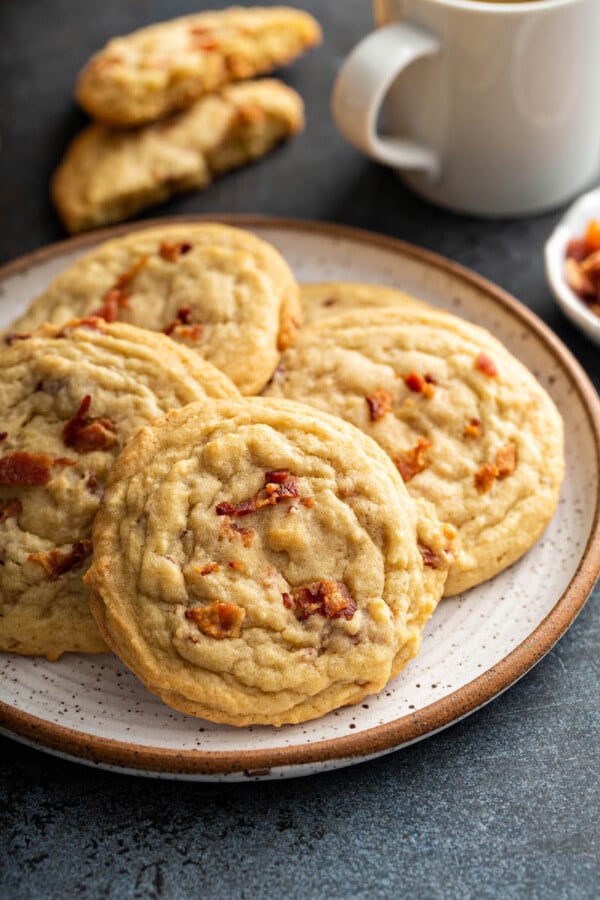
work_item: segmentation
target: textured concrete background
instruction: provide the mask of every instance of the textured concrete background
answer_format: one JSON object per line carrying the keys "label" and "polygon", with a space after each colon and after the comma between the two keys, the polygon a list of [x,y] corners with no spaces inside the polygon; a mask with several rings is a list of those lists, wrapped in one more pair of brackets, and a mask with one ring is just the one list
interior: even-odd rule
{"label": "textured concrete background", "polygon": [[[77,897],[104,898],[207,897],[390,897],[405,894],[421,898],[596,898],[600,881],[598,853],[599,623],[597,590],[574,626],[537,668],[491,705],[451,729],[409,749],[351,769],[291,782],[223,786],[141,780],[76,766],[0,739],[0,898]],[[557,331],[599,385],[598,351],[560,317],[545,286],[541,250],[559,214],[517,222],[483,223],[436,211],[404,190],[392,174],[360,157],[336,135],[328,114],[328,92],[341,59],[370,24],[368,0],[306,0],[301,4],[321,18],[326,35],[323,47],[285,72],[285,78],[306,97],[308,126],[303,136],[258,165],[224,178],[205,194],[182,198],[160,209],[166,213],[255,212],[326,219],[381,231],[438,251],[486,275],[519,297]],[[0,260],[4,261],[63,236],[47,198],[47,181],[67,142],[85,121],[70,100],[74,74],[90,53],[113,34],[209,4],[147,0],[104,0],[100,5],[64,0],[0,0]]]}

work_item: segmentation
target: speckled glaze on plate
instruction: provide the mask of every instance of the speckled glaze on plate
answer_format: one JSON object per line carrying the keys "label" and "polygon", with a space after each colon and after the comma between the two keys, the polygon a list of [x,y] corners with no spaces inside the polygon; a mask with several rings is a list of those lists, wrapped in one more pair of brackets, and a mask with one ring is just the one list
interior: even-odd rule
{"label": "speckled glaze on plate", "polygon": [[[542,539],[522,560],[491,581],[458,596],[443,600],[426,629],[421,653],[381,694],[307,724],[280,728],[219,726],[174,712],[149,693],[115,657],[67,654],[57,664],[0,653],[0,731],[28,744],[78,761],[149,776],[201,780],[242,780],[305,775],[362,761],[415,742],[461,719],[502,692],[538,662],[568,628],[585,603],[600,569],[600,403],[588,379],[560,340],[528,310],[488,281],[436,255],[382,236],[333,225],[232,215],[218,220],[248,228],[275,245],[284,254],[300,281],[346,280],[394,285],[488,328],[533,371],[554,398],[566,422],[567,475],[557,513]],[[14,319],[57,272],[100,241],[142,227],[161,224],[157,221],[105,230],[45,248],[0,269],[0,327]]]}

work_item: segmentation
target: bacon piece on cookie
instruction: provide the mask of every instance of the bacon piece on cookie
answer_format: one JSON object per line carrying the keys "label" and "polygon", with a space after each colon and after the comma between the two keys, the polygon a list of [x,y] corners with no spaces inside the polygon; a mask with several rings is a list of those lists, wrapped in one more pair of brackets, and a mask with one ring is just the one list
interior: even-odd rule
{"label": "bacon piece on cookie", "polygon": [[[303,585],[293,589],[291,593],[299,618],[303,621],[313,615],[319,615],[329,619],[333,619],[342,617],[348,620],[352,618],[356,610],[356,603],[344,583],[331,580],[322,580]],[[284,594],[284,605],[286,605],[285,598]]]}
{"label": "bacon piece on cookie", "polygon": [[378,421],[388,413],[392,412],[392,408],[393,398],[391,392],[377,388],[373,393],[366,396],[365,399],[368,405],[370,417],[371,421]]}
{"label": "bacon piece on cookie", "polygon": [[243,622],[246,615],[246,610],[234,603],[215,601],[207,606],[194,608],[185,611],[185,618],[194,622],[203,634],[218,640],[240,637]]}
{"label": "bacon piece on cookie", "polygon": [[405,484],[409,481],[417,474],[424,470],[428,464],[426,457],[427,450],[432,446],[430,441],[421,436],[413,447],[397,456],[393,460],[399,471]]}
{"label": "bacon piece on cookie", "polygon": [[82,540],[73,544],[70,551],[66,553],[57,549],[49,551],[42,551],[28,556],[28,560],[36,563],[42,566],[51,581],[57,580],[63,574],[71,569],[76,567],[82,563],[92,552],[92,545],[90,540]]}

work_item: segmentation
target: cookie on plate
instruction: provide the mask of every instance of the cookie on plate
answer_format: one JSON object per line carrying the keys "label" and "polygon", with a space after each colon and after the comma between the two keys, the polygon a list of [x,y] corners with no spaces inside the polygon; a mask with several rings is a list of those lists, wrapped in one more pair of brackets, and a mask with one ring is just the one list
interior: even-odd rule
{"label": "cookie on plate", "polygon": [[313,718],[377,691],[418,651],[423,627],[440,597],[447,572],[451,536],[430,507],[417,508],[406,492],[395,468],[376,444],[346,423],[299,404],[256,398],[195,404],[169,414],[143,430],[121,455],[110,474],[94,530],[94,558],[85,580],[92,592],[91,608],[106,641],[152,692],[176,709],[214,721],[237,725],[294,723]]}
{"label": "cookie on plate", "polygon": [[159,119],[171,112],[186,106],[203,95],[215,92],[230,82],[253,78],[288,63],[320,41],[321,33],[318,23],[306,12],[286,7],[257,8],[235,8],[192,15],[153,25],[127,35],[114,38],[92,58],[79,75],[76,91],[77,100],[94,119],[114,127],[130,127]]}
{"label": "cookie on plate", "polygon": [[400,290],[389,286],[364,283],[338,282],[322,282],[300,285],[300,294],[303,311],[303,321],[307,325],[354,310],[377,308],[388,308],[404,310],[408,307],[425,309],[429,308],[428,304]]}
{"label": "cookie on plate", "polygon": [[91,525],[101,498],[105,477],[116,455],[141,427],[170,409],[208,397],[237,397],[237,391],[224,375],[193,353],[163,337],[124,324],[107,324],[98,318],[56,326],[45,325],[32,335],[14,334],[0,354],[0,528],[0,650],[57,659],[65,651],[100,652],[106,649],[89,610],[88,593],[81,580],[91,556]]}
{"label": "cookie on plate", "polygon": [[551,399],[528,370],[486,331],[445,312],[371,310],[328,319],[301,331],[296,345],[284,353],[266,395],[303,401],[351,422],[377,441],[395,462],[412,496],[425,498],[434,503],[440,519],[457,527],[459,549],[446,585],[446,595],[458,593],[495,575],[523,555],[539,537],[555,512],[564,471],[562,419]]}
{"label": "cookie on plate", "polygon": [[42,295],[36,298],[27,312],[13,324],[13,330],[26,331],[46,321],[61,324],[71,318],[98,315],[109,321],[117,320],[167,334],[174,340],[184,344],[223,371],[245,395],[256,393],[263,388],[277,364],[280,351],[292,341],[301,313],[296,282],[286,262],[272,246],[244,230],[216,224],[183,223],[135,231],[122,238],[103,243],[58,275]]}
{"label": "cookie on plate", "polygon": [[302,99],[296,92],[277,80],[266,80],[230,85],[217,94],[207,96],[180,113],[164,121],[122,133],[94,123],[75,138],[54,175],[51,188],[54,203],[66,229],[71,232],[77,232],[128,219],[143,209],[166,200],[176,193],[204,189],[218,175],[264,156],[281,141],[299,132],[304,124]]}

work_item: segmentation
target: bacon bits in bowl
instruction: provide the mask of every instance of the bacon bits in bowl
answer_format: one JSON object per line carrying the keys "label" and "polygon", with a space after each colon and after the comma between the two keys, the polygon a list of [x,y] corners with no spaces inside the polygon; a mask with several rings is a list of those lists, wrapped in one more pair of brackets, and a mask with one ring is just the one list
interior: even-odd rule
{"label": "bacon bits in bowl", "polygon": [[600,344],[600,188],[583,195],[569,208],[545,245],[545,264],[548,283],[563,312],[596,343]]}

